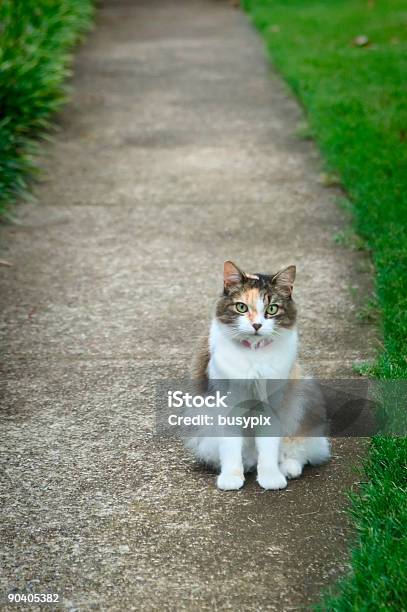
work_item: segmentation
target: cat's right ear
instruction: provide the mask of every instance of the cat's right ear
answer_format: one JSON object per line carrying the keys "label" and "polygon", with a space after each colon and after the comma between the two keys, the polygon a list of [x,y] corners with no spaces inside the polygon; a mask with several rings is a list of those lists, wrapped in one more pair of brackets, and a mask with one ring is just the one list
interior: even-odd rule
{"label": "cat's right ear", "polygon": [[224,289],[227,290],[232,286],[238,284],[242,282],[244,277],[244,273],[231,261],[225,261],[224,264]]}

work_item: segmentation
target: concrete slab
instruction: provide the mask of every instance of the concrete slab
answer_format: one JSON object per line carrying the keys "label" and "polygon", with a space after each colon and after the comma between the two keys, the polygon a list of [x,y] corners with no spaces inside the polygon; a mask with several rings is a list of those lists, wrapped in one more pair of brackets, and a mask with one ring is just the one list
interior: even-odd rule
{"label": "concrete slab", "polygon": [[303,360],[318,376],[350,376],[353,362],[373,355],[373,331],[357,322],[353,286],[363,295],[371,282],[365,257],[337,246],[332,238],[344,225],[343,215],[333,202],[340,192],[320,185],[321,162],[312,143],[299,141],[294,132],[302,113],[276,75],[268,68],[260,42],[244,15],[222,0],[139,1],[103,0],[98,14],[97,27],[77,57],[73,100],[61,116],[55,144],[47,148],[45,181],[35,190],[39,202],[18,207],[17,224],[0,227],[1,257],[14,263],[12,268],[0,267],[3,402],[2,411],[3,518],[1,591],[59,592],[62,608],[85,610],[295,610],[316,600],[321,587],[335,580],[346,564],[345,492],[358,479],[352,468],[363,448],[360,441],[336,441],[332,463],[320,469],[310,469],[283,492],[262,492],[251,478],[240,493],[219,493],[213,475],[196,465],[178,442],[154,438],[154,384],[159,378],[182,376],[187,371],[197,338],[206,331],[214,299],[219,291],[223,259],[233,259],[249,271],[268,271],[293,262],[298,266],[297,300],[299,305]]}

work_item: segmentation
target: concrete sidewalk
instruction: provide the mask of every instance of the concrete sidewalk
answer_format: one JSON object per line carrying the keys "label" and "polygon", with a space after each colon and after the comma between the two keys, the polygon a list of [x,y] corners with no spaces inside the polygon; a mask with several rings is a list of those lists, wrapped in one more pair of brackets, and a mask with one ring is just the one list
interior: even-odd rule
{"label": "concrete sidewalk", "polygon": [[154,438],[154,384],[159,378],[185,376],[197,338],[206,331],[214,298],[220,289],[223,259],[231,259],[250,271],[272,271],[292,262],[298,265],[297,297],[303,362],[321,377],[350,375],[352,362],[372,355],[372,331],[357,324],[351,286],[364,293],[370,278],[362,256],[335,245],[332,237],[344,224],[334,199],[338,194],[317,181],[322,168],[314,146],[294,136],[301,113],[276,76],[269,73],[260,41],[243,14],[224,1],[104,0],[95,30],[77,57],[74,98],[60,119],[62,127],[45,163],[47,178],[36,191],[38,202],[17,208],[18,224],[0,227],[1,258],[13,262],[13,268],[0,267],[1,325],[5,395],[2,411],[3,517],[1,521],[2,560],[1,592],[59,593],[62,607],[83,610],[293,610],[315,601],[322,586],[335,581],[346,563],[346,502],[342,494],[358,478],[352,470],[362,445],[352,440],[336,442],[333,462],[320,469],[309,469],[283,492],[263,492],[251,478],[239,493],[217,492],[214,475],[197,466],[178,442]]}

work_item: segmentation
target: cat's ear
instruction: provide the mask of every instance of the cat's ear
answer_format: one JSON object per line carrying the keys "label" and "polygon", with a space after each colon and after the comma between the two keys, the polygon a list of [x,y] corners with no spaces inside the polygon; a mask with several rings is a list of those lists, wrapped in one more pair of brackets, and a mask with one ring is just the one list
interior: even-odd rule
{"label": "cat's ear", "polygon": [[272,281],[278,291],[288,296],[287,297],[291,295],[296,274],[296,266],[291,265],[281,270],[273,277]]}
{"label": "cat's ear", "polygon": [[227,289],[234,285],[241,283],[243,280],[245,275],[234,263],[230,261],[226,261],[224,264],[224,288]]}

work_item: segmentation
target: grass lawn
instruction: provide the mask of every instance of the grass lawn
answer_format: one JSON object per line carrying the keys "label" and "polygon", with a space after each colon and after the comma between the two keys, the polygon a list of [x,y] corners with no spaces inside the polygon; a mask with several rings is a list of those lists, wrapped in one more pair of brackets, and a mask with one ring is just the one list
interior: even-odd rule
{"label": "grass lawn", "polygon": [[0,0],[0,217],[4,214],[7,206],[27,193],[27,180],[35,171],[36,138],[44,137],[50,127],[50,118],[66,100],[67,89],[63,82],[69,75],[70,51],[82,33],[90,26],[93,10],[93,0]]}
{"label": "grass lawn", "polygon": [[[371,250],[376,272],[376,299],[383,340],[383,348],[377,362],[366,367],[363,373],[383,379],[407,379],[407,101],[406,90],[407,72],[406,1],[397,0],[243,0],[242,4],[262,33],[272,60],[304,106],[312,135],[321,149],[329,171],[338,173],[348,196],[348,204],[353,213],[355,228],[367,249]],[[365,466],[365,481],[358,494],[352,496],[351,511],[357,535],[352,554],[352,571],[321,604],[321,609],[338,611],[403,610],[407,608],[407,490],[407,438],[376,438],[372,440],[370,453]]]}

